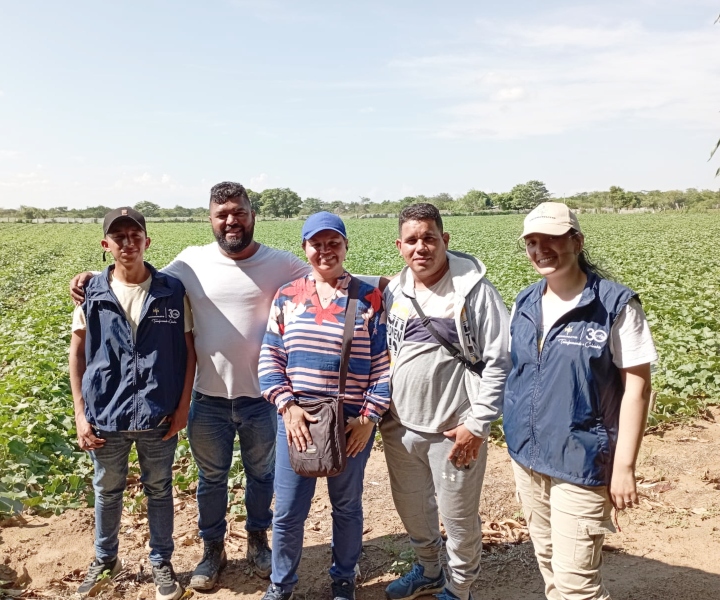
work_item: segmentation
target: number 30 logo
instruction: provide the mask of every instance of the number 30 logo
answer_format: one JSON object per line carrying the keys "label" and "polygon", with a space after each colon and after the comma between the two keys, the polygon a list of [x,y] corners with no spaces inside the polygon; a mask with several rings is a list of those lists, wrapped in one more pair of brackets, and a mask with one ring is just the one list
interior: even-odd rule
{"label": "number 30 logo", "polygon": [[608,336],[606,332],[602,330],[598,329],[588,328],[587,331],[586,340],[593,342],[600,343],[605,342]]}
{"label": "number 30 logo", "polygon": [[180,314],[180,311],[176,309],[170,309],[168,312],[170,318],[175,319],[179,318]]}

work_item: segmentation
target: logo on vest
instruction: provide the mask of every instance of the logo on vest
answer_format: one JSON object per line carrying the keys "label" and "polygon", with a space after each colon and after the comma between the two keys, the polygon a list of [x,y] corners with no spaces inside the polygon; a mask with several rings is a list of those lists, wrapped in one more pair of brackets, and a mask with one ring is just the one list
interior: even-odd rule
{"label": "logo on vest", "polygon": [[603,343],[607,341],[608,335],[603,329],[588,328],[585,338],[585,347],[596,349],[601,349]]}
{"label": "logo on vest", "polygon": [[583,327],[578,333],[574,334],[573,333],[575,330],[575,325],[567,325],[561,332],[557,337],[560,344],[563,345],[573,345],[577,346],[582,345],[581,339],[583,332]]}
{"label": "logo on vest", "polygon": [[148,317],[153,324],[176,324],[180,316],[180,312],[178,309],[166,308],[162,309],[155,307],[148,316]]}

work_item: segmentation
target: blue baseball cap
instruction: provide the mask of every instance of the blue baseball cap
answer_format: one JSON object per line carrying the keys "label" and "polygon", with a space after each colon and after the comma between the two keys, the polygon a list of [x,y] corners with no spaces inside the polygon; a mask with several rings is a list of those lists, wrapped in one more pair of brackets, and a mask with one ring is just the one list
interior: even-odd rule
{"label": "blue baseball cap", "polygon": [[326,230],[331,230],[336,232],[347,238],[346,230],[344,223],[340,217],[327,211],[322,211],[310,215],[305,221],[302,228],[302,242],[308,240],[321,231]]}

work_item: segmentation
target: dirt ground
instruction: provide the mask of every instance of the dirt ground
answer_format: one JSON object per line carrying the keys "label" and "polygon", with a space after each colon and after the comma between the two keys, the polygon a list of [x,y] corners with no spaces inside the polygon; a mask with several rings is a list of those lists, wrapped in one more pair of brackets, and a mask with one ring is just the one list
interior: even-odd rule
{"label": "dirt ground", "polygon": [[[615,599],[720,600],[720,410],[715,409],[710,418],[651,432],[645,437],[638,468],[642,499],[640,508],[620,514],[618,518],[622,531],[606,538],[604,572],[607,587]],[[0,593],[28,598],[70,598],[93,557],[93,511],[79,509],[52,518],[28,517],[3,523],[0,529],[0,579],[9,582]],[[477,600],[534,600],[543,598],[543,586],[525,530],[519,527],[520,509],[515,501],[510,464],[505,450],[491,445],[480,511],[484,519],[483,573],[473,589]],[[408,539],[393,508],[382,448],[375,448],[368,463],[364,501],[366,524],[358,600],[382,600],[386,584],[396,576],[390,571],[407,561]],[[326,488],[320,484],[306,526],[305,547],[295,597],[300,600],[329,598],[330,512]],[[121,576],[99,593],[103,598],[155,598],[147,561],[147,525],[142,515],[126,515],[122,524],[120,553],[125,565]],[[246,542],[242,521],[231,521],[226,544],[229,563],[213,593],[194,595],[212,600],[260,599],[268,583],[253,575],[244,558]],[[203,550],[197,534],[195,505],[192,497],[176,498],[176,548],[173,563],[182,583],[186,584]]]}

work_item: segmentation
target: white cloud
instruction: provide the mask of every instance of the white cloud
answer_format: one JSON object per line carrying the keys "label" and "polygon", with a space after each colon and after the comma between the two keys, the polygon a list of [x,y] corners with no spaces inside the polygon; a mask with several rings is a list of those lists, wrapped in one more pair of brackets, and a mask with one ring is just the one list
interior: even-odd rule
{"label": "white cloud", "polygon": [[522,100],[527,97],[528,93],[522,86],[511,87],[501,88],[495,91],[492,96],[492,99],[501,102],[510,102]]}
{"label": "white cloud", "polygon": [[265,173],[261,173],[260,175],[250,178],[250,183],[249,188],[254,191],[261,192],[267,188],[268,188],[269,176]]}
{"label": "white cloud", "polygon": [[373,107],[365,107],[363,108],[362,108],[358,111],[362,114],[369,114],[375,112],[375,108]]}
{"label": "white cloud", "polygon": [[515,22],[510,24],[482,21],[477,24],[477,39],[482,40],[464,52],[446,53],[393,61],[389,65],[408,85],[416,86],[426,81],[424,94],[434,100],[441,118],[435,134],[441,137],[476,138],[520,138],[531,135],[555,134],[614,122],[653,123],[655,127],[670,123],[701,131],[707,129],[714,119],[717,126],[718,100],[720,96],[720,55],[717,51],[717,31],[710,28],[694,31],[650,31],[637,22],[602,23],[595,26]]}
{"label": "white cloud", "polygon": [[11,150],[6,150],[0,149],[0,160],[12,159],[17,157],[21,155],[19,151]]}
{"label": "white cloud", "polygon": [[113,187],[117,189],[127,190],[153,188],[156,189],[161,188],[171,190],[175,190],[182,189],[182,186],[177,185],[167,173],[160,176],[156,176],[145,170],[142,174],[134,175],[123,172],[122,176],[114,182]]}
{"label": "white cloud", "polygon": [[41,191],[49,189],[50,180],[34,171],[18,172],[5,175],[0,181],[0,188],[19,189],[30,189],[34,191]]}

